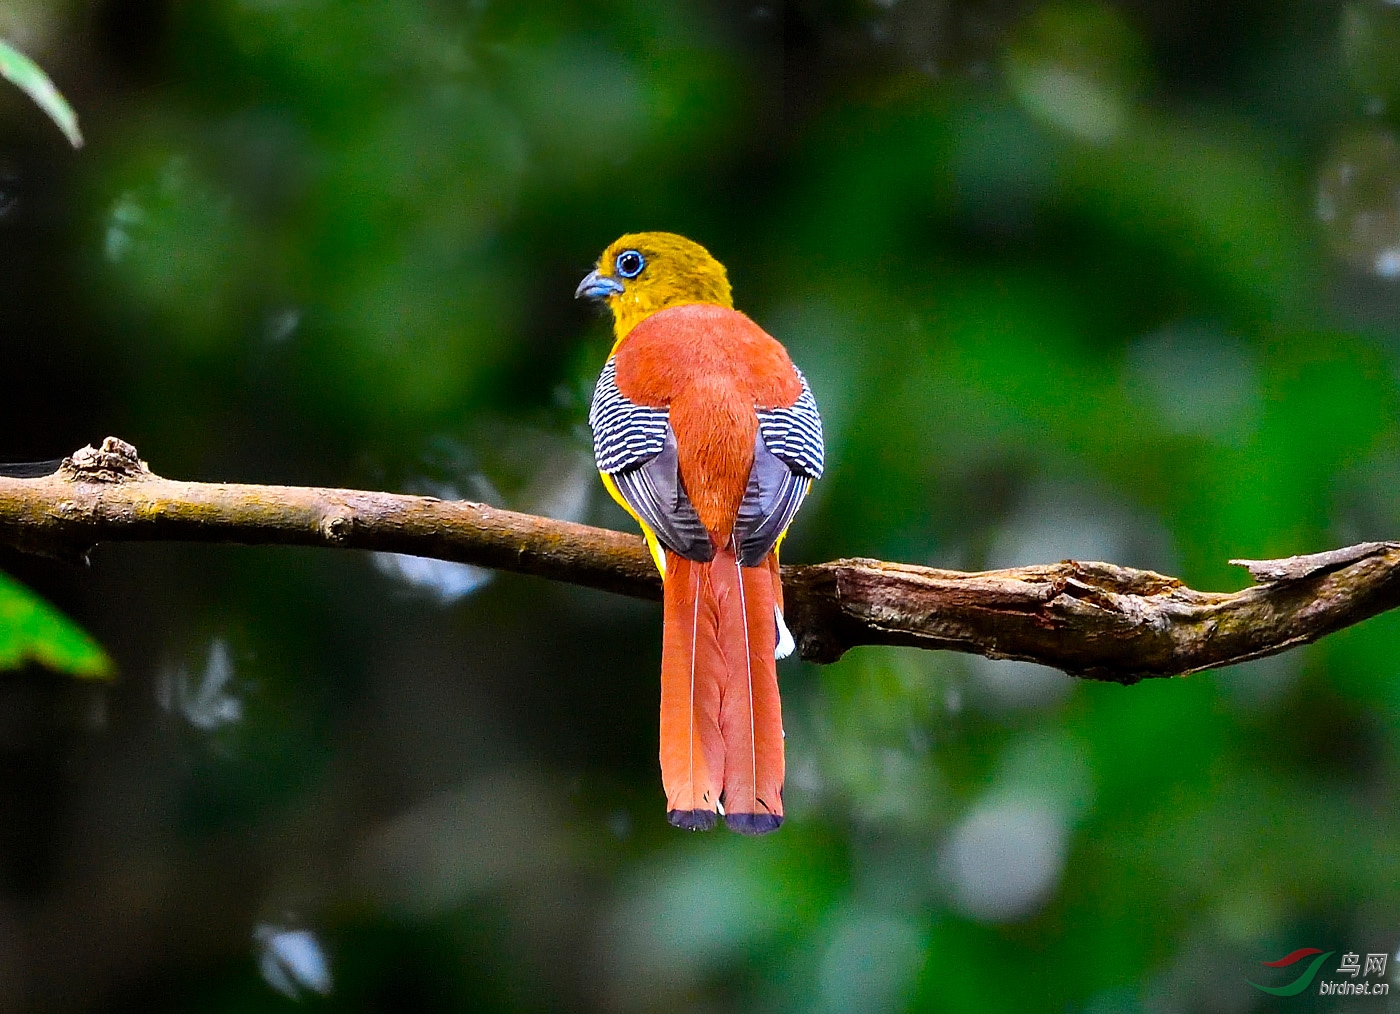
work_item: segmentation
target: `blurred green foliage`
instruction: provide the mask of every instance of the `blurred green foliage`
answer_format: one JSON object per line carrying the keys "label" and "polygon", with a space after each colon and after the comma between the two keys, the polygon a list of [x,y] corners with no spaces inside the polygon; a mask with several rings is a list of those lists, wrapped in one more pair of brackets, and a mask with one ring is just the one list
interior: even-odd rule
{"label": "blurred green foliage", "polygon": [[[830,465],[787,543],[792,561],[859,555],[973,569],[1081,557],[1155,568],[1207,589],[1245,585],[1229,558],[1280,556],[1395,535],[1400,516],[1400,151],[1394,119],[1399,7],[1381,1],[1260,6],[1083,2],[481,3],[215,0],[201,4],[18,5],[0,28],[68,80],[92,142],[80,161],[44,147],[29,107],[0,107],[22,182],[17,210],[0,218],[5,454],[50,457],[110,431],[131,439],[162,475],[416,489],[626,528],[591,476],[584,415],[609,332],[569,298],[600,249],[624,230],[670,228],[705,242],[730,269],[738,304],[788,345],[824,408]],[[83,620],[127,674],[85,726],[38,707],[0,741],[14,793],[0,795],[0,825],[26,829],[0,844],[0,954],[23,953],[0,979],[1,1007],[261,1010],[287,995],[332,1009],[609,1009],[1236,1011],[1278,1009],[1244,981],[1296,947],[1396,954],[1400,799],[1400,619],[1389,613],[1314,646],[1218,673],[1128,687],[1082,683],[1032,666],[928,653],[860,649],[830,667],[783,666],[789,821],[774,837],[682,836],[664,825],[655,756],[659,613],[650,605],[446,566],[277,549],[129,546],[100,550],[85,574],[7,555],[0,563]]]}
{"label": "blurred green foliage", "polygon": [[7,42],[0,40],[0,75],[18,86],[45,112],[75,148],[82,147],[83,141],[76,114],[42,69],[25,55]]}
{"label": "blurred green foliage", "polygon": [[32,660],[56,671],[84,677],[111,676],[112,663],[91,637],[27,589],[0,573],[0,670],[17,668]]}

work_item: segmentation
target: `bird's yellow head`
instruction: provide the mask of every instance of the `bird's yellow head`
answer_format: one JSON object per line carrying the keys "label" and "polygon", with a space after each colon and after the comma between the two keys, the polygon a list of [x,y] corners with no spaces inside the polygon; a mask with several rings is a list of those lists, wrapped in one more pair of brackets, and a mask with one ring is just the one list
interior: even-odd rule
{"label": "bird's yellow head", "polygon": [[696,303],[710,303],[733,309],[731,290],[724,267],[702,246],[677,234],[662,232],[629,233],[614,241],[599,258],[596,268],[581,281],[574,296],[604,301],[613,314],[615,338],[619,342],[639,323],[654,313],[673,306]]}

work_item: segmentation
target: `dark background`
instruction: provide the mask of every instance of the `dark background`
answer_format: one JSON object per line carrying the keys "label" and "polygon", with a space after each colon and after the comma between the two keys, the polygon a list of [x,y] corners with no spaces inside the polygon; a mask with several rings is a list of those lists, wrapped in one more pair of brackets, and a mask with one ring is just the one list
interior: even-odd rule
{"label": "dark background", "polygon": [[[570,294],[601,249],[624,230],[672,229],[702,241],[730,268],[738,305],[784,341],[811,381],[827,422],[829,466],[786,546],[792,562],[861,555],[971,569],[1081,557],[1154,568],[1212,590],[1246,584],[1230,557],[1269,558],[1399,534],[1400,6],[1384,3],[799,2],[747,4],[75,0],[0,5],[0,34],[42,63],[78,111],[89,144],[77,153],[16,88],[0,88],[0,461],[55,457],[116,433],[168,477],[420,490],[624,528],[593,474],[583,417],[610,329]],[[1345,1009],[1344,1001],[1258,993],[1294,975],[1259,965],[1300,947],[1393,954],[1399,941],[1400,618],[1384,615],[1309,648],[1218,673],[1125,688],[951,654],[859,649],[834,666],[781,665],[789,753],[788,823],[773,837],[688,836],[666,826],[655,755],[660,616],[656,606],[519,577],[329,551],[162,545],[101,546],[87,568],[0,552],[0,569],[62,609],[107,649],[118,677],[106,684],[26,666],[0,680],[0,1008],[7,1010],[210,1010],[313,1009],[1216,1011]]]}

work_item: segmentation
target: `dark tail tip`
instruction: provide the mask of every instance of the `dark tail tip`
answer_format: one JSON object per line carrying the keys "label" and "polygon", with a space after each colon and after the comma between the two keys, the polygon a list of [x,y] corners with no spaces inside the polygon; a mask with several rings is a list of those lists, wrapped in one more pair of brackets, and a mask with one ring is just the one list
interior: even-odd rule
{"label": "dark tail tip", "polygon": [[692,810],[672,810],[667,812],[667,819],[670,824],[681,829],[693,831],[705,831],[713,829],[716,825],[717,815],[715,811],[702,809]]}
{"label": "dark tail tip", "polygon": [[752,835],[761,835],[776,831],[781,825],[784,819],[780,816],[768,813],[738,813],[730,812],[725,815],[726,827],[730,830],[741,834]]}

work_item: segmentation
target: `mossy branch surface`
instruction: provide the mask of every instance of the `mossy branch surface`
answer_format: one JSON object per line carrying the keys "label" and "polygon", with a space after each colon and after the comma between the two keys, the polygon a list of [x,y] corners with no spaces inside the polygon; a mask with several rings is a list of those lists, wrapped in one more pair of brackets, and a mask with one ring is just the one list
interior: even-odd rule
{"label": "mossy branch surface", "polygon": [[[1260,584],[1234,593],[1199,592],[1168,576],[1104,563],[1073,561],[970,574],[859,558],[783,568],[788,619],[804,659],[832,662],[852,647],[874,643],[951,650],[1042,663],[1081,677],[1124,683],[1223,666],[1287,650],[1400,605],[1400,544],[1386,541],[1278,561],[1239,561]],[[100,448],[87,447],[71,456],[51,476],[0,479],[0,542],[28,551],[78,558],[103,541],[188,541],[319,546],[404,553],[497,568],[643,598],[660,599],[660,583],[640,537],[461,501],[347,489],[189,482],[166,479],[152,473],[129,443],[109,437]]]}

